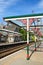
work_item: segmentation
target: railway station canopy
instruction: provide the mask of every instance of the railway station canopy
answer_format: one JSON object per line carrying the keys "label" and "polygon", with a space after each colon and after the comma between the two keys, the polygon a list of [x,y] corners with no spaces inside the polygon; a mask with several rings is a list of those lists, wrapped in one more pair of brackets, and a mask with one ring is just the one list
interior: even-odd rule
{"label": "railway station canopy", "polygon": [[43,13],[39,13],[37,14],[33,14],[25,15],[15,16],[3,17],[3,20],[7,22],[7,23],[12,22],[10,23],[16,24],[20,26],[26,28],[24,29],[28,28],[30,28],[26,30],[29,30],[34,31],[36,33],[38,34],[36,35],[43,36],[43,29],[42,31],[43,27]]}
{"label": "railway station canopy", "polygon": [[[27,40],[27,60],[30,59],[30,56],[33,54],[33,51],[36,51],[37,49],[36,48],[38,48],[42,41],[43,41],[43,13],[38,13],[38,14],[20,15],[20,16],[9,16],[9,17],[5,17],[3,18],[4,21],[7,22],[7,24],[10,24],[11,23],[11,24],[17,24],[19,27],[22,27],[22,29],[26,29],[26,34],[27,34],[27,37],[26,37],[27,39],[26,40]],[[32,43],[31,41],[34,41],[35,44],[34,44],[34,46],[31,46],[30,48],[29,43]],[[31,53],[29,52],[31,50]],[[24,37],[24,34],[23,34]],[[32,32],[30,33],[30,32]],[[31,33],[33,33],[31,34]],[[32,36],[32,35],[34,35]],[[33,47],[35,47],[33,48]],[[24,32],[25,33],[25,32]],[[32,39],[31,39],[32,38]]]}

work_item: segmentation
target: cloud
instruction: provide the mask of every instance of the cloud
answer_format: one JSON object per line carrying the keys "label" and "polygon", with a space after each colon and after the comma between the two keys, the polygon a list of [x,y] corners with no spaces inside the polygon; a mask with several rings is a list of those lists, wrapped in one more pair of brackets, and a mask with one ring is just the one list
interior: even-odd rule
{"label": "cloud", "polygon": [[7,8],[14,3],[15,4],[19,1],[17,0],[0,0],[0,13],[4,12],[6,9]]}

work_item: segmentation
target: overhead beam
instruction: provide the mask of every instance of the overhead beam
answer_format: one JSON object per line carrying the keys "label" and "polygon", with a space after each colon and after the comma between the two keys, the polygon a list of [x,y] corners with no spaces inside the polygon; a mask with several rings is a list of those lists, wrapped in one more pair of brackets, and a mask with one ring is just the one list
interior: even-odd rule
{"label": "overhead beam", "polygon": [[33,18],[43,18],[43,13],[39,13],[37,14],[33,14],[25,15],[13,16],[6,17],[2,18],[6,21],[9,20],[13,20],[22,19]]}

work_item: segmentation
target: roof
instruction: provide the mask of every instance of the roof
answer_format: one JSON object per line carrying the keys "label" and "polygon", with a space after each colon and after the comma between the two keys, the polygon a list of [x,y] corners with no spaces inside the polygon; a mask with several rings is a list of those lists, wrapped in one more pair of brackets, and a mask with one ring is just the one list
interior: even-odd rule
{"label": "roof", "polygon": [[[4,17],[2,18],[6,21],[10,21],[9,20],[13,23],[16,24],[16,23],[12,21],[15,20],[19,20],[24,23],[26,23],[27,19],[28,18],[32,19],[36,18],[40,18],[43,17],[43,13],[39,13],[35,14],[31,14],[25,15],[14,16]],[[33,20],[31,20],[30,22],[30,26],[32,24]],[[18,25],[18,24],[17,23],[17,25]],[[20,26],[20,25],[19,24],[19,26]],[[25,26],[26,26],[26,25],[25,24]]]}
{"label": "roof", "polygon": [[7,19],[16,18],[28,17],[40,16],[43,16],[43,13],[39,13],[37,14],[33,14],[23,15],[15,16],[3,17],[3,19]]}
{"label": "roof", "polygon": [[23,23],[24,22],[12,20],[10,21],[12,22],[16,25],[20,27],[25,26]]}
{"label": "roof", "polygon": [[22,33],[15,32],[10,30],[4,29],[0,29],[0,31],[7,32],[15,34],[20,34]]}
{"label": "roof", "polygon": [[5,22],[9,22],[18,26],[18,27],[22,27],[13,21],[11,20],[9,20]]}

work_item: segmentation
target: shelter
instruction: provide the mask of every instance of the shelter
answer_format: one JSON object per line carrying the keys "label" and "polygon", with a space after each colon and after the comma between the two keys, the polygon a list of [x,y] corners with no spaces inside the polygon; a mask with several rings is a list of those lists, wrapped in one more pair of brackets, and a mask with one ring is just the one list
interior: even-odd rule
{"label": "shelter", "polygon": [[[12,21],[13,22],[13,21],[18,21],[18,24],[19,22],[22,22],[24,25],[21,26],[25,28],[26,27],[27,28],[27,59],[29,59],[29,30],[32,30],[32,28],[35,28],[37,31],[38,32],[38,30],[39,30],[39,33],[38,34],[40,36],[43,35],[42,33],[43,31],[42,31],[43,23],[41,19],[43,18],[43,13],[38,13],[38,14],[20,15],[20,16],[10,16],[10,17],[5,17],[3,18],[5,22],[6,21],[7,23],[8,21]],[[38,30],[36,29],[36,27],[39,28]],[[35,31],[33,30],[36,36],[36,34]],[[35,45],[35,50],[36,50],[36,45]],[[15,22],[14,23],[15,23]],[[40,29],[40,30],[39,29]]]}

